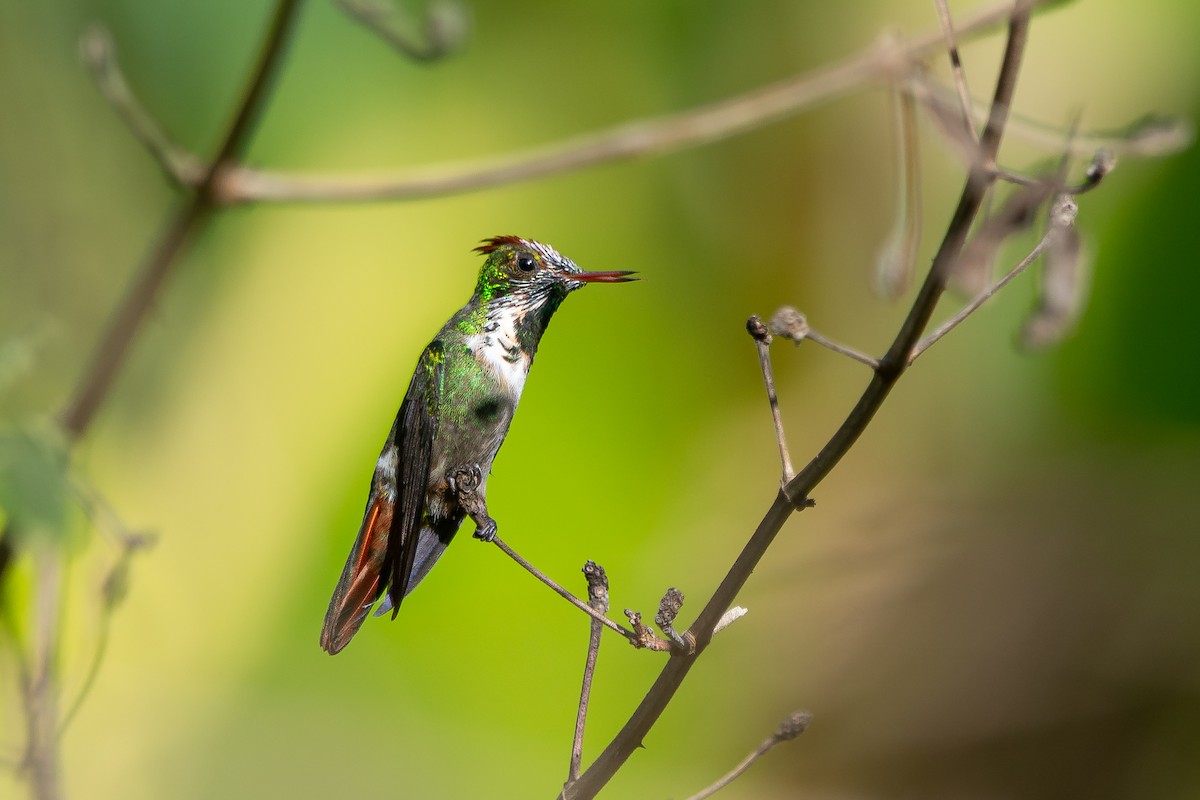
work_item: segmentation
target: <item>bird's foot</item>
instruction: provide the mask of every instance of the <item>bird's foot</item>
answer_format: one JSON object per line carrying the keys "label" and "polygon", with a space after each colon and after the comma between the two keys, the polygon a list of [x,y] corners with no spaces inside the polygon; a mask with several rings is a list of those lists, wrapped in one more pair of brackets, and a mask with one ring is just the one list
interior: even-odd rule
{"label": "bird's foot", "polygon": [[485,542],[492,542],[497,534],[497,523],[488,515],[484,493],[477,492],[483,481],[483,472],[477,464],[452,470],[447,476],[447,482],[462,508],[477,526],[473,536]]}
{"label": "bird's foot", "polygon": [[497,532],[497,525],[495,520],[485,514],[479,515],[472,513],[470,515],[476,524],[476,529],[473,534],[473,537],[485,542],[491,542],[496,538]]}
{"label": "bird's foot", "polygon": [[460,501],[466,497],[474,494],[483,481],[483,474],[481,469],[477,464],[466,467],[459,467],[447,473],[446,479],[451,493],[457,496]]}

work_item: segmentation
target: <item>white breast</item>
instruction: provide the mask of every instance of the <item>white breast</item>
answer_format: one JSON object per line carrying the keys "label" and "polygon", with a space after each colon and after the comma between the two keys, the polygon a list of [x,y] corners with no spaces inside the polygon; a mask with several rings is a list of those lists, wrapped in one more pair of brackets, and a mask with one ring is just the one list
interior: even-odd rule
{"label": "white breast", "polygon": [[468,338],[467,343],[476,357],[493,375],[503,390],[517,400],[521,395],[531,362],[529,355],[521,349],[516,336],[513,317],[505,314],[500,314],[486,322],[482,332]]}

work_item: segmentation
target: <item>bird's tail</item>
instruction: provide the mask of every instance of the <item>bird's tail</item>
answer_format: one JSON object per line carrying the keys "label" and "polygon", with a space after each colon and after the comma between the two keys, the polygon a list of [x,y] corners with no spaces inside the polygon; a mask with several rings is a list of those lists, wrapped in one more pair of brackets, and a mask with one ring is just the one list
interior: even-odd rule
{"label": "bird's tail", "polygon": [[394,501],[381,494],[373,498],[331,600],[324,621],[320,642],[322,649],[334,655],[344,648],[361,626],[367,615],[386,587],[387,578],[383,574],[386,561],[388,540],[395,505]]}

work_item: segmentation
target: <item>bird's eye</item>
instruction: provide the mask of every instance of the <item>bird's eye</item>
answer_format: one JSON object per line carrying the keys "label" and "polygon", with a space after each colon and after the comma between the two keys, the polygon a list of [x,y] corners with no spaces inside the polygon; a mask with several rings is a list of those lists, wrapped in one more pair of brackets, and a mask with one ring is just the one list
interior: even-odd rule
{"label": "bird's eye", "polygon": [[520,253],[516,259],[516,265],[520,271],[527,273],[533,272],[535,268],[536,264],[534,257],[526,253]]}

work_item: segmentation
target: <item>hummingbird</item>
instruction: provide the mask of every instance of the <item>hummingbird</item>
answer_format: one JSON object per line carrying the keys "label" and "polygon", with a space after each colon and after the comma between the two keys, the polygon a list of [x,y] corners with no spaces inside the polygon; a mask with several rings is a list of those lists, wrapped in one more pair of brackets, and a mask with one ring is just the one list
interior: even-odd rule
{"label": "hummingbird", "polygon": [[487,511],[486,488],[491,465],[507,433],[539,343],[552,316],[569,293],[592,283],[616,283],[636,280],[629,271],[587,272],[546,244],[514,236],[499,236],[484,240],[475,250],[486,257],[472,297],[443,327],[423,351],[375,467],[363,520],[326,612],[320,643],[324,650],[335,655],[347,645],[382,596],[376,617],[391,611],[393,620],[404,597],[427,575],[468,516],[475,524],[474,538],[493,541],[498,527]]}

